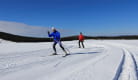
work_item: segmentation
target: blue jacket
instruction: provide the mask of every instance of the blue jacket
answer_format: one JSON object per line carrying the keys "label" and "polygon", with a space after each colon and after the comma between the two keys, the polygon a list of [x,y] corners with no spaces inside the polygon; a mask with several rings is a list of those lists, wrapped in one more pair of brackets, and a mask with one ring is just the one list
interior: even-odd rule
{"label": "blue jacket", "polygon": [[60,33],[58,31],[54,31],[56,32],[51,32],[53,33],[47,35],[50,37],[53,37],[54,39],[54,41],[60,41]]}

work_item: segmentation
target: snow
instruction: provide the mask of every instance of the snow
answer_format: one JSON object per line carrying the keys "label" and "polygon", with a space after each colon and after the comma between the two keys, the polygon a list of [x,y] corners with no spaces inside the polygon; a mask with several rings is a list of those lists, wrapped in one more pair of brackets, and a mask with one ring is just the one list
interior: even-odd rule
{"label": "snow", "polygon": [[[44,38],[47,37],[47,31],[51,31],[51,27],[53,27],[51,25],[47,26],[36,26],[38,25],[34,26],[36,25],[30,25],[22,23],[17,22],[5,21],[0,21],[0,32],[4,32],[16,35],[24,36],[33,37],[38,37],[42,38],[40,37]],[[60,28],[56,30],[60,31],[61,34],[62,32],[62,36],[69,36],[75,34],[76,34],[76,32],[68,29],[64,29]],[[55,27],[56,29],[56,26]]]}
{"label": "snow", "polygon": [[33,26],[22,23],[15,22],[5,21],[0,21],[0,32],[4,32],[13,34],[18,35],[24,36],[37,37],[44,37],[48,35],[46,33],[48,32],[46,31],[50,29],[47,27]]}
{"label": "snow", "polygon": [[53,53],[52,46],[53,42],[32,43],[17,43],[9,42],[3,43],[4,39],[0,47],[0,80],[137,80],[138,78],[137,68],[138,64],[138,40],[85,40],[85,44],[86,48],[78,48],[78,42],[76,41],[67,41],[63,42],[64,46],[67,50],[72,54],[66,57],[61,57],[65,54],[64,53],[57,44],[57,50],[59,55],[51,56],[49,56]]}
{"label": "snow", "polygon": [[3,44],[11,42],[9,43],[16,43],[11,41],[0,39],[0,43],[4,43]]}

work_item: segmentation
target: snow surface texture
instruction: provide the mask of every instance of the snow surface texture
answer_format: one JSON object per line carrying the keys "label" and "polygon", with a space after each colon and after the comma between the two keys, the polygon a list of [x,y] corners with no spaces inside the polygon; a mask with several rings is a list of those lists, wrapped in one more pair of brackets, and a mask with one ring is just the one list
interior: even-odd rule
{"label": "snow surface texture", "polygon": [[54,52],[51,48],[53,43],[49,42],[45,43],[15,43],[2,41],[0,45],[0,80],[138,80],[137,63],[138,65],[138,40],[86,40],[85,43],[86,48],[78,48],[77,41],[71,41],[63,42],[65,48],[69,50],[70,52],[72,54],[66,57],[62,57],[65,53],[60,49],[58,45],[57,46],[57,50],[59,55],[51,56],[50,55]]}

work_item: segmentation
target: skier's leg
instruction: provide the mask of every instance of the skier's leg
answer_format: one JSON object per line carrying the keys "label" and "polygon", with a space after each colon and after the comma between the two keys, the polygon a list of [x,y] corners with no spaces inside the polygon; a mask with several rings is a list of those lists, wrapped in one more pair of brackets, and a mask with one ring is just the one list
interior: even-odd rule
{"label": "skier's leg", "polygon": [[80,39],[78,43],[79,44],[79,48],[81,48],[80,43]]}
{"label": "skier's leg", "polygon": [[63,46],[61,42],[59,42],[59,44],[63,51],[67,54],[67,52]]}
{"label": "skier's leg", "polygon": [[84,44],[82,40],[81,44],[82,43],[83,48],[84,48]]}
{"label": "skier's leg", "polygon": [[55,55],[57,54],[56,50],[56,46],[57,42],[54,42],[53,47],[53,49],[55,53],[52,54]]}

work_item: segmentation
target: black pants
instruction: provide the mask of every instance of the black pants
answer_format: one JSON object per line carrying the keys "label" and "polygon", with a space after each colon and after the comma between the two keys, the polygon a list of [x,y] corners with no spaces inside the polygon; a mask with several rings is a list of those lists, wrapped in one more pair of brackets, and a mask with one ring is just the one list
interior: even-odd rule
{"label": "black pants", "polygon": [[64,52],[65,52],[65,51],[64,47],[63,47],[61,42],[59,40],[58,42],[54,41],[53,48],[54,52],[57,53],[56,48],[56,44],[58,43],[60,47],[61,47]]}
{"label": "black pants", "polygon": [[83,48],[84,48],[84,46],[83,42],[85,41],[80,41],[79,39],[78,45],[79,43],[79,48],[81,48],[81,43]]}

